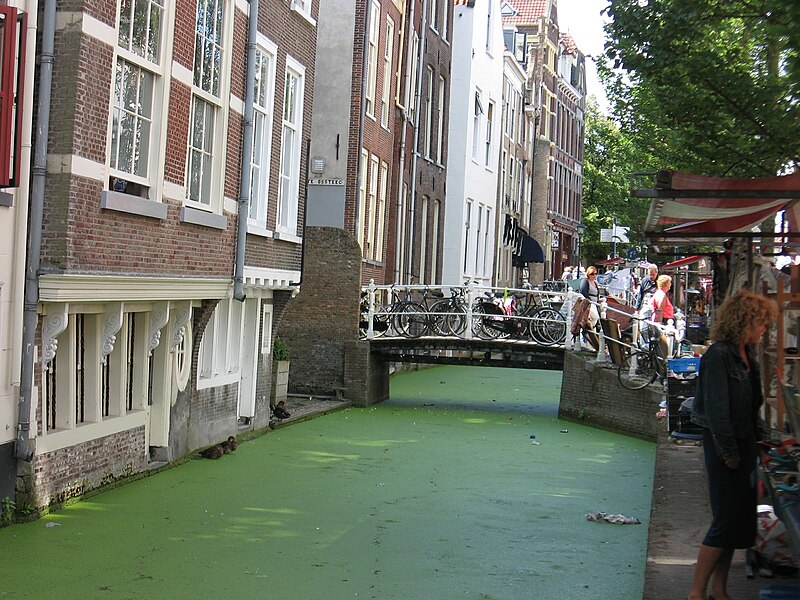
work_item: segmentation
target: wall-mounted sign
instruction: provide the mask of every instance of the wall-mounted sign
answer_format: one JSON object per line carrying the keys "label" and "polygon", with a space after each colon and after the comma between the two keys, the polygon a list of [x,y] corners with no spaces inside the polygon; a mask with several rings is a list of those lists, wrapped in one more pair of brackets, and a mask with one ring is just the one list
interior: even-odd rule
{"label": "wall-mounted sign", "polygon": [[327,178],[325,179],[310,179],[308,182],[309,185],[316,185],[339,186],[344,185],[343,179],[339,178]]}
{"label": "wall-mounted sign", "polygon": [[558,249],[560,246],[560,232],[558,231],[553,231],[553,235],[552,239],[551,246],[554,249]]}

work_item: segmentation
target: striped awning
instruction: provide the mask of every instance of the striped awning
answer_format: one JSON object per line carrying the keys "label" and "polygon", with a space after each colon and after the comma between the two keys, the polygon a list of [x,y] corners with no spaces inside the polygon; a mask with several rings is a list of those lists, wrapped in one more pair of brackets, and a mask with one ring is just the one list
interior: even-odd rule
{"label": "striped awning", "polygon": [[653,198],[645,228],[645,233],[685,234],[689,237],[706,235],[745,232],[751,231],[768,217],[781,210],[786,210],[789,232],[799,232],[800,216],[800,173],[776,177],[747,179],[707,177],[663,169],[657,173],[653,190],[639,190],[637,196]]}

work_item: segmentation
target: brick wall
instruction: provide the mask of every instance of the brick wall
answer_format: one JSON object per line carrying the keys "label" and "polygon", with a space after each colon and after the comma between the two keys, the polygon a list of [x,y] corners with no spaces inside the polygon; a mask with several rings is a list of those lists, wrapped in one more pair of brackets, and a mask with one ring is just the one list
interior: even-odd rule
{"label": "brick wall", "polygon": [[92,490],[111,485],[119,480],[145,470],[146,466],[145,430],[143,426],[120,433],[104,437],[35,457],[33,481],[36,494],[34,501],[35,505],[41,507],[55,507]]}
{"label": "brick wall", "polygon": [[276,329],[276,333],[286,340],[291,349],[291,363],[289,383],[289,392],[307,394],[333,394],[333,388],[343,386],[345,342],[358,340],[358,329],[360,286],[360,248],[351,234],[339,228],[327,227],[308,227],[304,239],[306,256],[302,283],[298,295],[290,301]]}
{"label": "brick wall", "polygon": [[588,424],[653,441],[657,439],[658,431],[664,427],[663,422],[657,420],[655,416],[661,401],[665,399],[665,394],[658,385],[653,385],[643,390],[627,390],[620,385],[617,379],[617,369],[609,363],[597,363],[593,361],[594,355],[565,352],[563,377],[561,391],[559,417]]}

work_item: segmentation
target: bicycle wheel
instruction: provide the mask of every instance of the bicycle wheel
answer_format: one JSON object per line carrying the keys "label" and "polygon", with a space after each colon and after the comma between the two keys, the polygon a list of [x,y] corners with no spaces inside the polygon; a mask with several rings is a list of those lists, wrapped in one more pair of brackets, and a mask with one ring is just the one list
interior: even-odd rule
{"label": "bicycle wheel", "polygon": [[395,323],[395,329],[404,337],[417,338],[427,333],[428,329],[428,316],[424,308],[418,304],[413,302],[409,302],[398,307]]}
{"label": "bicycle wheel", "polygon": [[451,300],[443,300],[438,302],[432,307],[431,311],[435,313],[443,313],[435,316],[435,322],[441,329],[441,334],[448,336],[462,336],[466,329],[467,321],[466,309],[463,305],[457,304],[453,304]]}
{"label": "bicycle wheel", "polygon": [[[618,380],[623,387],[630,390],[636,390],[641,389],[654,382],[659,375],[657,359],[654,355],[649,352],[636,351],[627,355],[618,368]],[[631,368],[635,359],[636,368]]]}
{"label": "bicycle wheel", "polygon": [[439,336],[446,336],[451,335],[447,321],[447,314],[451,308],[448,300],[437,300],[430,308],[429,322],[433,334]]}
{"label": "bicycle wheel", "polygon": [[566,322],[562,314],[555,309],[550,307],[541,307],[529,313],[532,320],[529,323],[529,334],[532,339],[539,344],[548,346],[558,344],[563,344],[566,338]]}

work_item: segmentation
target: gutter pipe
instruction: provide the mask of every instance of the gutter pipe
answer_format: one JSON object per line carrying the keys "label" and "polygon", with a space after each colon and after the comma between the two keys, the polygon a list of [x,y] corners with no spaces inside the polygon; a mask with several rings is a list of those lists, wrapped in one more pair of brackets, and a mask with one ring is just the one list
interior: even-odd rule
{"label": "gutter pipe", "polygon": [[43,205],[46,177],[49,124],[51,107],[52,78],[54,59],[54,44],[57,0],[45,0],[43,14],[38,99],[30,200],[30,214],[23,309],[22,354],[18,411],[17,437],[15,447],[15,458],[31,463],[34,453],[30,437],[35,344],[38,319],[37,311],[39,296],[38,274],[40,266],[43,219]]}
{"label": "gutter pipe", "polygon": [[247,229],[250,202],[251,178],[250,158],[253,152],[254,90],[255,56],[258,30],[259,0],[250,0],[250,10],[248,26],[246,80],[242,153],[237,218],[237,237],[236,244],[233,298],[241,302],[247,298],[243,290],[243,278]]}

